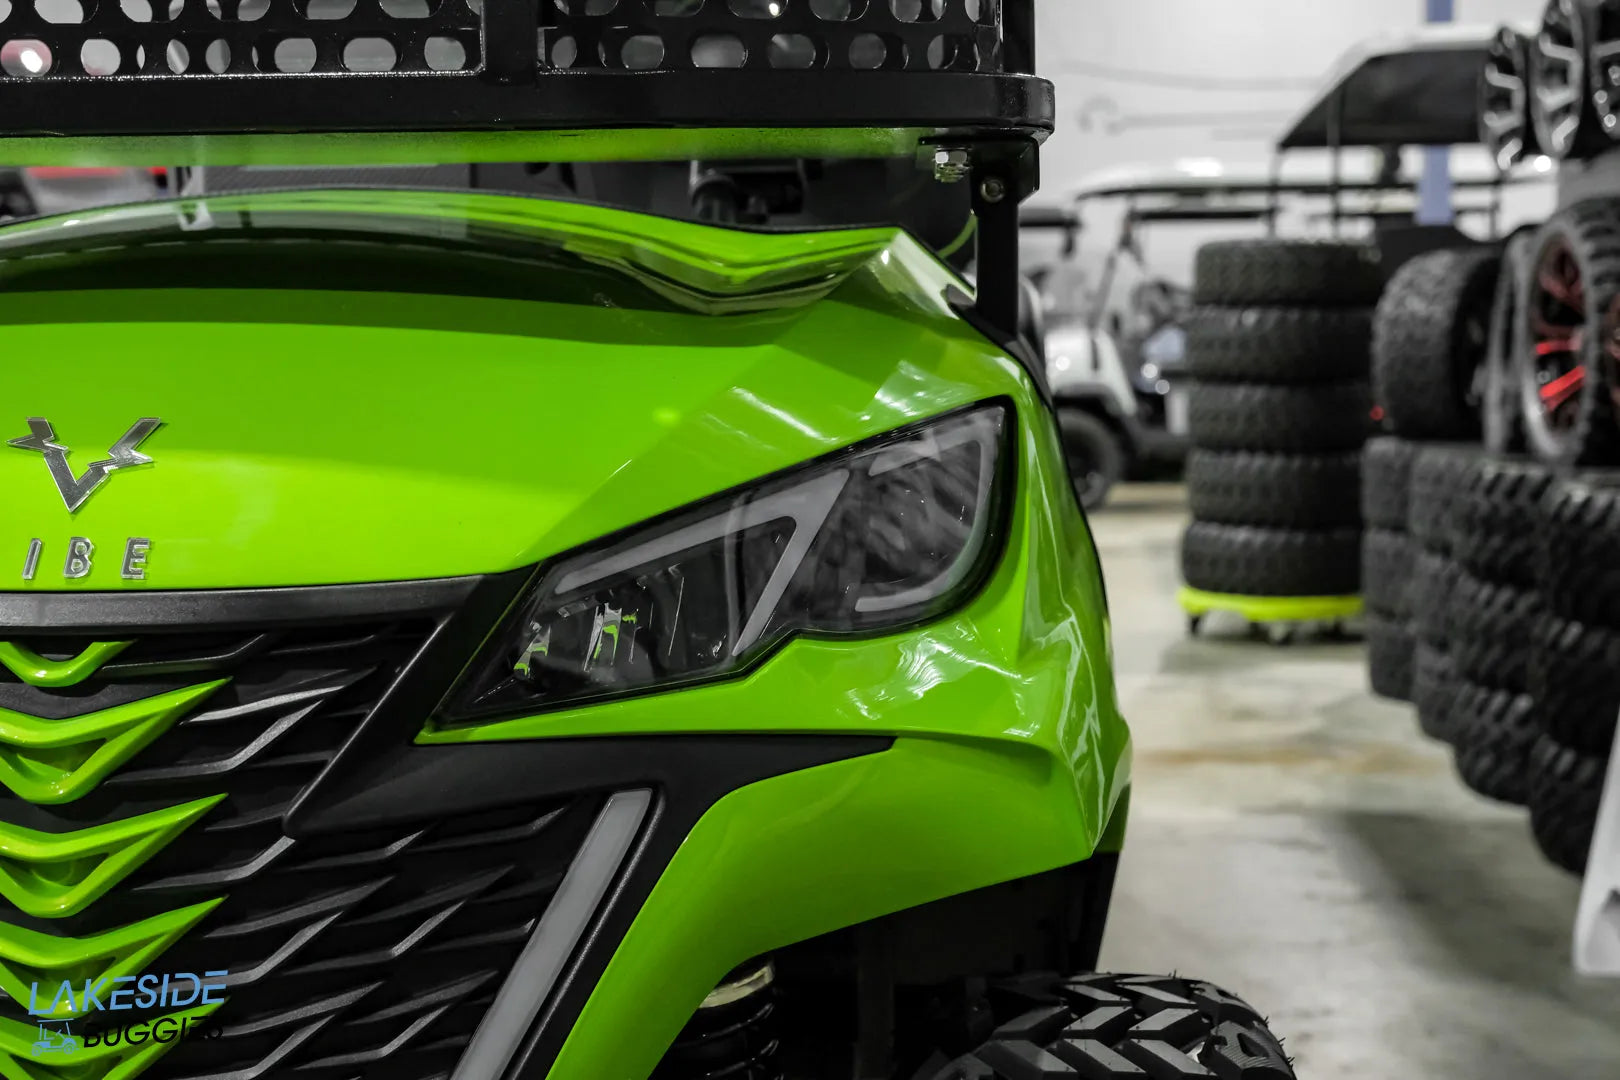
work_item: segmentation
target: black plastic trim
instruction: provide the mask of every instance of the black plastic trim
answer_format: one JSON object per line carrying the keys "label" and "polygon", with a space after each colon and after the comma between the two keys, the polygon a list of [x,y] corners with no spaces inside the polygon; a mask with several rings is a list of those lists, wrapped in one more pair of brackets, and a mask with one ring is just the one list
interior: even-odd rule
{"label": "black plastic trim", "polygon": [[653,815],[612,895],[585,936],[585,944],[569,966],[506,1073],[507,1080],[537,1080],[545,1076],[617,948],[673,856],[702,816],[725,794],[772,777],[888,750],[892,737],[755,735],[743,736],[612,737],[415,746],[367,759],[365,767],[345,776],[341,786],[321,784],[321,793],[301,803],[287,829],[296,836],[375,828],[430,816],[463,814],[542,798],[652,787],[658,795]]}
{"label": "black plastic trim", "polygon": [[[990,73],[875,71],[702,71],[562,72],[513,84],[466,74],[403,73],[365,76],[297,75],[151,78],[7,79],[0,91],[6,106],[3,136],[190,136],[249,133],[356,133],[386,131],[557,131],[648,128],[687,130],[790,128],[876,128],[1043,135],[1054,130],[1055,106],[1053,85],[1034,76]],[[761,135],[758,152],[766,152],[770,136]]]}
{"label": "black plastic trim", "polygon": [[418,581],[232,590],[89,592],[0,592],[0,630],[19,626],[38,631],[112,633],[143,630],[182,629],[201,624],[223,630],[245,627],[266,627],[448,611],[464,603],[485,578],[461,577]]}

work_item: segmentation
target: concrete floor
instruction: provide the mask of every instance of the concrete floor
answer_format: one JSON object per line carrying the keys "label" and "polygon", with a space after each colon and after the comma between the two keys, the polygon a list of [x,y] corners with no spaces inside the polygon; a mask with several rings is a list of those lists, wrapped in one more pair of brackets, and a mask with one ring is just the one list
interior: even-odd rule
{"label": "concrete floor", "polygon": [[1192,641],[1173,597],[1178,586],[1177,543],[1186,518],[1183,491],[1176,485],[1130,486],[1092,520],[1108,578],[1120,695],[1137,744],[1132,821],[1102,960],[1104,970],[1187,973],[1219,981],[1266,1012],[1294,1056],[1301,1080],[1591,1080],[1620,1077],[1620,983],[1578,978],[1569,967],[1569,937],[1579,884],[1538,857],[1522,811],[1475,798],[1455,779],[1448,751],[1419,735],[1410,708],[1378,700],[1366,691],[1362,649],[1358,644],[1308,644],[1279,648],[1248,640],[1242,630],[1209,625]]}

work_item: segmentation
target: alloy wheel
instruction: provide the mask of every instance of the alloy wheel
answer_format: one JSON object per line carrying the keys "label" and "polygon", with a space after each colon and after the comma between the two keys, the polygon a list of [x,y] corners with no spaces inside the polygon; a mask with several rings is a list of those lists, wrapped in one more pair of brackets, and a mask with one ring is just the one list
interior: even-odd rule
{"label": "alloy wheel", "polygon": [[1531,65],[1532,79],[1531,115],[1538,141],[1545,152],[1559,159],[1576,156],[1584,135],[1585,121],[1589,113],[1585,32],[1576,0],[1551,0],[1545,10]]}
{"label": "alloy wheel", "polygon": [[1590,46],[1588,51],[1592,85],[1592,99],[1602,130],[1610,140],[1620,141],[1620,6],[1609,1],[1595,5],[1593,16],[1594,20]]}
{"label": "alloy wheel", "polygon": [[1580,266],[1568,241],[1559,236],[1542,250],[1531,286],[1529,315],[1537,409],[1542,423],[1555,437],[1572,433],[1578,423],[1580,401],[1588,375],[1585,357],[1588,296]]}
{"label": "alloy wheel", "polygon": [[1529,61],[1529,42],[1512,27],[1503,27],[1493,41],[1481,79],[1479,109],[1481,138],[1498,170],[1504,173],[1537,149],[1536,137],[1531,124],[1527,80]]}

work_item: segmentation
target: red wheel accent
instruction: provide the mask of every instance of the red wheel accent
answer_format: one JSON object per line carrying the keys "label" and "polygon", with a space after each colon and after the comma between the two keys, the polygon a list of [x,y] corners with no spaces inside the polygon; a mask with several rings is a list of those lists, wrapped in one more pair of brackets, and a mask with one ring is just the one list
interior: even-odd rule
{"label": "red wheel accent", "polygon": [[[1579,399],[1586,384],[1587,296],[1580,266],[1568,242],[1560,238],[1543,249],[1534,279],[1535,289],[1529,313],[1539,383],[1538,400],[1550,429],[1569,429],[1578,419]],[[1606,344],[1620,359],[1620,337],[1609,336]]]}
{"label": "red wheel accent", "polygon": [[1555,409],[1579,393],[1584,386],[1586,375],[1585,367],[1581,366],[1540,387],[1540,396],[1548,409]]}

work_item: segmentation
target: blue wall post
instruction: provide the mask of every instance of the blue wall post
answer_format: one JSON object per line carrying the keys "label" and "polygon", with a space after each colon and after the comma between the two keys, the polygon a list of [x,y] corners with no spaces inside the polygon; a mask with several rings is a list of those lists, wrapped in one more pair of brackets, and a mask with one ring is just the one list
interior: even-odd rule
{"label": "blue wall post", "polygon": [[[1448,225],[1454,221],[1454,212],[1450,147],[1424,147],[1423,170],[1419,181],[1418,192],[1417,223],[1424,225]],[[1454,17],[1454,0],[1424,0],[1426,22],[1432,24],[1453,22]]]}

